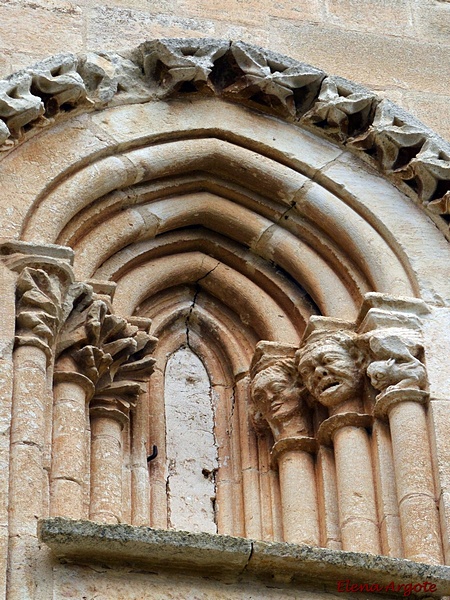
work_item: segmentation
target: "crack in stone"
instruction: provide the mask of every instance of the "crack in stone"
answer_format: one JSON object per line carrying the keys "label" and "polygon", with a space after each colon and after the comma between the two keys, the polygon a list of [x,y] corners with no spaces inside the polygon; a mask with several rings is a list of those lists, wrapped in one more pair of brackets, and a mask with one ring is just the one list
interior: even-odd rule
{"label": "crack in stone", "polygon": [[234,415],[236,404],[236,382],[232,385],[231,392],[231,407],[229,419],[228,430],[230,436],[232,435],[233,431],[233,423]]}
{"label": "crack in stone", "polygon": [[195,307],[198,295],[201,290],[199,283],[207,277],[220,265],[220,261],[217,261],[217,264],[204,275],[198,279],[195,283],[195,291],[193,299],[187,316],[185,322],[187,347],[194,351],[191,346],[190,339],[190,328],[189,324],[191,317],[193,311]]}
{"label": "crack in stone", "polygon": [[254,542],[250,540],[250,544],[251,544],[250,548],[250,552],[245,565],[244,566],[241,572],[241,574],[245,572],[247,569],[249,565],[253,555],[254,551]]}

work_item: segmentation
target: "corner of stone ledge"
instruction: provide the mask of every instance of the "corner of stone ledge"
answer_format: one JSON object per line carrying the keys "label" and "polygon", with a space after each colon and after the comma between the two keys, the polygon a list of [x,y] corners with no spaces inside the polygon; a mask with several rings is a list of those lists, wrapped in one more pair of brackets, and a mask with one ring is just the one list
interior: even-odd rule
{"label": "corner of stone ledge", "polygon": [[[246,569],[248,575],[271,577],[276,580],[282,574],[284,581],[306,585],[313,583],[316,587],[318,583],[336,592],[336,585],[339,580],[348,580],[355,584],[377,583],[387,589],[392,582],[397,586],[426,581],[436,584],[436,592],[417,593],[417,597],[431,597],[440,598],[450,595],[450,567],[446,566],[418,563],[408,560],[373,554],[336,550],[310,546],[276,542],[254,541],[252,554]],[[395,597],[405,596],[403,589],[398,592],[391,589],[389,594]]]}

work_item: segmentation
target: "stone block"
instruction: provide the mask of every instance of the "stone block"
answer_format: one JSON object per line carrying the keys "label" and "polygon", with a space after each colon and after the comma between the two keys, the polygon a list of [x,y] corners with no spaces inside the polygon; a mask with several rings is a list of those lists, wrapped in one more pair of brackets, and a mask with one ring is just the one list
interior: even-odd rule
{"label": "stone block", "polygon": [[439,42],[444,45],[450,46],[450,3],[446,0],[420,0],[414,7],[414,20],[416,36],[433,43]]}
{"label": "stone block", "polygon": [[[50,55],[69,50],[75,53],[83,50],[83,29],[82,12],[76,5],[70,2],[62,2],[58,0],[47,2],[39,1],[40,2],[3,3],[0,7],[0,18],[2,25],[0,36],[0,49],[7,51],[23,50],[35,57],[44,55]],[[20,35],[18,36],[18,23],[20,26]],[[18,37],[21,41],[18,48]]]}
{"label": "stone block", "polygon": [[147,39],[162,37],[214,37],[214,25],[211,20],[203,18],[195,19],[178,15],[174,16],[170,14],[153,14],[132,9],[110,7],[106,5],[101,5],[86,11],[87,23],[87,44],[88,50],[115,50],[119,48],[132,48]]}
{"label": "stone block", "polygon": [[199,19],[207,17],[213,21],[224,21],[235,24],[244,24],[248,26],[264,27],[268,21],[268,11],[262,10],[260,3],[254,0],[246,2],[242,2],[242,0],[231,0],[227,2],[226,11],[221,0],[199,0],[197,3],[190,0],[181,0],[179,13]]}
{"label": "stone block", "polygon": [[397,35],[413,37],[412,11],[409,0],[397,0],[393,2],[389,0],[365,0],[363,4],[358,0],[327,0],[327,16],[330,23],[337,25],[343,29],[381,33],[388,35]]}
{"label": "stone block", "polygon": [[450,74],[450,64],[447,47],[435,43],[421,42],[414,39],[394,36],[386,36],[381,33],[367,33],[342,29],[330,26],[318,27],[308,23],[295,23],[286,19],[272,19],[269,28],[269,36],[272,50],[280,52],[323,69],[331,75],[337,74],[372,88],[391,86],[396,86],[414,90],[426,90],[432,93],[446,94],[448,91],[446,83]]}

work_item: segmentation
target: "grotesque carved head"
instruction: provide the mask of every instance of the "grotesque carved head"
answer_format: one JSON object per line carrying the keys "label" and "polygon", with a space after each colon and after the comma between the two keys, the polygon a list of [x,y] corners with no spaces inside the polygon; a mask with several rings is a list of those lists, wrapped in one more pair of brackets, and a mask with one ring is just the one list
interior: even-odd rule
{"label": "grotesque carved head", "polygon": [[293,359],[282,359],[275,364],[265,369],[256,375],[252,382],[251,388],[253,400],[258,407],[263,416],[268,420],[273,418],[278,419],[282,419],[288,416],[297,409],[299,398],[299,390],[296,383],[297,375]]}
{"label": "grotesque carved head", "polygon": [[259,360],[255,360],[252,369],[252,375],[251,390],[253,419],[257,428],[263,420],[268,423],[276,439],[289,436],[306,434],[306,429],[301,408],[302,403],[301,396],[303,389],[299,384],[298,375],[294,358],[282,354],[282,350],[275,345],[269,346],[270,342],[264,342],[259,345],[260,352],[264,343],[264,353],[255,353]]}
{"label": "grotesque carved head", "polygon": [[299,374],[305,385],[316,400],[327,407],[334,407],[346,401],[356,397],[361,387],[363,374],[362,365],[362,355],[355,342],[356,336],[350,331],[337,331],[333,332],[317,331],[308,338],[305,345],[297,352],[296,357]]}

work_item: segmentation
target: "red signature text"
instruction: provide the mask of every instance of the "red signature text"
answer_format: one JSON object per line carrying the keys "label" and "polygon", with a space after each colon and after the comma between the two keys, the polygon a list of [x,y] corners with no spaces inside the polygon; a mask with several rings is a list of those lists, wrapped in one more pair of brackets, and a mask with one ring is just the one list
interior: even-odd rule
{"label": "red signature text", "polygon": [[400,593],[406,597],[420,592],[431,593],[435,592],[438,586],[428,581],[419,582],[415,583],[411,582],[398,584],[393,581],[387,584],[367,583],[353,583],[349,580],[339,580],[337,583],[337,592],[358,593],[364,592],[373,593],[389,592]]}

